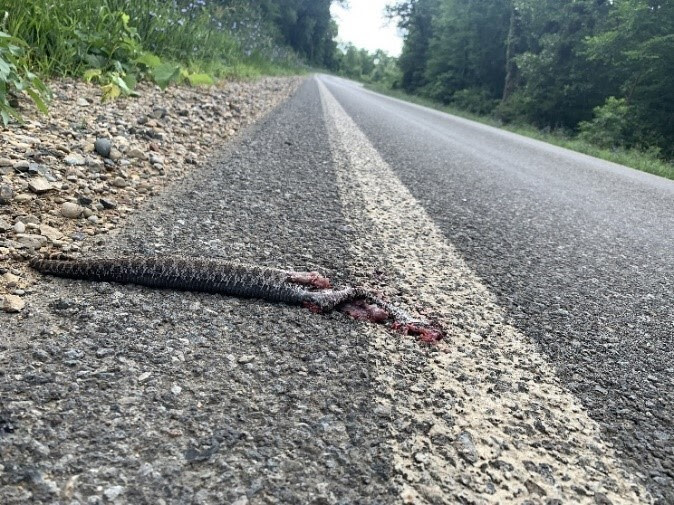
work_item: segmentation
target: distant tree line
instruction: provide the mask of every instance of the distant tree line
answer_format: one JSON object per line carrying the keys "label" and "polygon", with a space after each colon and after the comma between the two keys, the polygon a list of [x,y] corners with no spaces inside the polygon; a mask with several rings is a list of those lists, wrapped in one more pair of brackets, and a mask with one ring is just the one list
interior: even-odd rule
{"label": "distant tree line", "polygon": [[335,58],[335,65],[340,74],[352,79],[368,82],[382,84],[388,87],[392,87],[397,86],[400,80],[400,71],[397,64],[397,58],[390,56],[383,50],[378,50],[372,53],[366,50],[349,43],[342,47],[338,48]]}
{"label": "distant tree line", "polygon": [[[236,17],[243,15],[249,19],[256,17],[250,15],[253,11],[266,25],[262,28],[261,33],[272,33],[282,45],[289,46],[308,63],[330,68],[335,68],[337,25],[330,15],[330,7],[332,3],[344,3],[345,0],[258,0],[254,2],[247,0],[211,0]],[[193,0],[180,0],[188,3]]]}
{"label": "distant tree line", "polygon": [[674,156],[674,2],[667,0],[402,0],[388,8],[406,34],[403,50],[398,62],[401,73],[396,85],[408,92],[418,94],[482,114],[494,114],[506,122],[527,122],[542,128],[561,128],[576,132],[584,139],[605,147],[635,147],[657,151],[668,157]]}
{"label": "distant tree line", "polygon": [[335,65],[334,61],[336,46],[337,26],[330,13],[330,7],[332,3],[343,3],[344,0],[259,0],[264,10],[277,27],[284,41],[302,56],[312,63],[330,67]]}

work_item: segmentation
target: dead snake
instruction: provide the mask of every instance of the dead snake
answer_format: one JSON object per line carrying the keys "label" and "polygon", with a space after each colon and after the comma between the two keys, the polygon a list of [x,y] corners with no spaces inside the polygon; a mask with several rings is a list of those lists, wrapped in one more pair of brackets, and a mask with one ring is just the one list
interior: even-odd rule
{"label": "dead snake", "polygon": [[67,278],[135,284],[150,287],[215,293],[244,298],[257,298],[269,301],[304,306],[315,312],[327,312],[338,309],[356,319],[388,324],[394,329],[403,333],[416,335],[425,342],[434,342],[443,338],[443,331],[427,321],[416,318],[366,289],[355,287],[331,288],[329,280],[316,272],[297,272],[243,264],[216,258],[170,256],[131,256],[129,257],[68,259],[36,258],[30,261],[30,266],[42,273]]}

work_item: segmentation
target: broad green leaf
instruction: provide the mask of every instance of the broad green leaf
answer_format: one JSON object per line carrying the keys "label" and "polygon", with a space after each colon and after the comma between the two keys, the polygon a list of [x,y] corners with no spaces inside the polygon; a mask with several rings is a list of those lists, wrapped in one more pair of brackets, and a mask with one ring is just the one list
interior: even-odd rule
{"label": "broad green leaf", "polygon": [[143,52],[139,57],[134,60],[135,63],[143,65],[151,69],[158,67],[161,63],[161,59],[157,56],[152,53],[148,52]]}
{"label": "broad green leaf", "polygon": [[188,74],[187,78],[191,86],[206,86],[213,85],[214,81],[212,77],[208,74],[204,73],[191,73],[193,74]]}
{"label": "broad green leaf", "polygon": [[129,91],[130,94],[136,86],[137,85],[137,81],[136,77],[132,74],[126,74],[126,75],[122,77]]}
{"label": "broad green leaf", "polygon": [[106,64],[106,58],[92,54],[87,54],[84,58],[88,65],[93,68],[104,68]]}
{"label": "broad green leaf", "polygon": [[5,80],[8,78],[11,71],[11,69],[10,65],[1,58],[0,59],[0,79]]}
{"label": "broad green leaf", "polygon": [[121,95],[121,89],[117,85],[113,83],[109,83],[101,88],[103,92],[102,101],[114,100]]}
{"label": "broad green leaf", "polygon": [[38,93],[28,88],[25,92],[29,95],[34,102],[40,112],[47,115],[48,111],[47,106]]}
{"label": "broad green leaf", "polygon": [[111,82],[118,86],[122,92],[126,95],[130,94],[130,90],[127,85],[124,79],[119,75],[115,74],[111,74],[110,77]]}
{"label": "broad green leaf", "polygon": [[163,63],[154,69],[153,68],[152,76],[155,82],[164,90],[172,81],[176,80],[180,73],[180,67],[176,65],[167,63]]}
{"label": "broad green leaf", "polygon": [[7,48],[12,55],[13,56],[18,57],[23,56],[24,52],[23,48],[12,44],[11,44],[7,46]]}
{"label": "broad green leaf", "polygon": [[96,69],[89,69],[85,71],[83,75],[84,79],[88,82],[90,82],[94,79],[100,78],[102,74],[102,70],[98,68],[94,68]]}

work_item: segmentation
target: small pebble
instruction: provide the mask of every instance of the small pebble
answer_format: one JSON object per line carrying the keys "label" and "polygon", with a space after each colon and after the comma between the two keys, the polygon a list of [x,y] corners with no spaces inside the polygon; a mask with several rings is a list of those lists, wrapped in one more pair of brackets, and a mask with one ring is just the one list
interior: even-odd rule
{"label": "small pebble", "polygon": [[96,152],[102,156],[106,158],[110,157],[112,146],[112,142],[108,139],[102,138],[98,138],[95,142],[94,147]]}
{"label": "small pebble", "polygon": [[77,153],[71,153],[64,158],[64,162],[69,165],[74,166],[83,166],[87,163],[86,162],[85,158],[81,155]]}
{"label": "small pebble", "polygon": [[127,156],[130,158],[137,159],[145,159],[146,157],[145,153],[141,150],[137,148],[132,148],[127,152]]}
{"label": "small pebble", "polygon": [[23,172],[27,171],[30,167],[30,163],[28,161],[24,160],[20,160],[13,163],[13,169],[19,172]]}
{"label": "small pebble", "polygon": [[11,202],[14,196],[13,188],[8,184],[0,184],[0,205],[8,204]]}
{"label": "small pebble", "polygon": [[29,190],[36,194],[42,194],[46,193],[55,189],[44,177],[38,177],[31,180],[28,184]]}
{"label": "small pebble", "polygon": [[123,188],[127,186],[127,182],[121,177],[115,177],[111,182],[111,184],[115,187],[119,188]]}
{"label": "small pebble", "polygon": [[125,488],[122,486],[117,485],[119,486],[116,486],[108,487],[103,493],[107,500],[112,501],[116,500],[117,498],[125,492]]}
{"label": "small pebble", "polygon": [[25,306],[24,300],[18,296],[14,295],[5,295],[2,308],[5,312],[12,313],[17,313],[23,310]]}
{"label": "small pebble", "polygon": [[49,353],[46,351],[42,349],[37,349],[33,351],[33,357],[38,360],[41,361],[48,361],[50,357]]}
{"label": "small pebble", "polygon": [[43,224],[39,226],[40,233],[44,236],[53,241],[57,241],[63,238],[63,234],[58,230],[50,226]]}
{"label": "small pebble", "polygon": [[19,277],[9,272],[4,273],[2,276],[3,283],[8,287],[11,288],[18,286],[20,279]]}
{"label": "small pebble", "polygon": [[66,202],[62,204],[61,213],[64,217],[72,219],[79,218],[83,211],[82,207],[74,203],[70,202]]}

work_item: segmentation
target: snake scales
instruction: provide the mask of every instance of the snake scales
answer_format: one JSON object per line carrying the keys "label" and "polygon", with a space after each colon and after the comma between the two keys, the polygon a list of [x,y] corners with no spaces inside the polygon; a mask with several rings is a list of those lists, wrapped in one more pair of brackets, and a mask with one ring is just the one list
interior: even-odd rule
{"label": "snake scales", "polygon": [[327,312],[338,309],[356,319],[388,324],[394,329],[404,333],[417,335],[422,341],[433,342],[443,338],[443,332],[426,321],[415,318],[401,309],[382,299],[370,290],[354,287],[332,288],[328,279],[315,272],[299,272],[242,264],[215,258],[168,256],[131,256],[112,258],[56,259],[32,259],[29,265],[42,273],[67,278],[137,284],[143,286],[215,293],[246,298],[257,298],[269,301],[304,306],[315,312]]}

